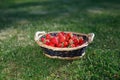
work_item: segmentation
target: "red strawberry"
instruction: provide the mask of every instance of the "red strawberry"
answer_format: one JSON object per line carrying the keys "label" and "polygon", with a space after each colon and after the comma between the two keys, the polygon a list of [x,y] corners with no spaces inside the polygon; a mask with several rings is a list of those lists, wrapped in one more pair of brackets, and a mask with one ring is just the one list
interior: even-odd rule
{"label": "red strawberry", "polygon": [[41,40],[43,43],[45,40],[45,38],[42,37]]}
{"label": "red strawberry", "polygon": [[76,37],[77,38],[73,38],[75,39],[73,40],[76,47],[79,43],[79,39]]}
{"label": "red strawberry", "polygon": [[75,35],[73,36],[72,37],[73,40],[79,38]]}
{"label": "red strawberry", "polygon": [[49,46],[55,47],[56,46],[52,43],[49,43]]}
{"label": "red strawberry", "polygon": [[63,47],[62,43],[60,43],[56,46],[59,47],[61,47],[59,48]]}
{"label": "red strawberry", "polygon": [[63,36],[63,35],[60,31],[57,35],[58,37]]}
{"label": "red strawberry", "polygon": [[44,43],[47,45],[51,44],[50,43],[50,42],[47,38]]}
{"label": "red strawberry", "polygon": [[64,47],[68,47],[68,42],[64,42]]}
{"label": "red strawberry", "polygon": [[56,44],[54,45],[58,45],[58,37],[54,37],[52,38],[51,39],[51,43]]}
{"label": "red strawberry", "polygon": [[71,48],[75,47],[75,44],[71,44],[70,47],[73,47]]}
{"label": "red strawberry", "polygon": [[59,32],[60,34],[65,35],[65,33],[63,32]]}
{"label": "red strawberry", "polygon": [[51,36],[50,34],[46,34],[46,38],[42,38],[40,39],[41,41],[42,42],[47,45],[49,46],[62,48],[63,47],[71,47],[71,48],[79,46],[83,44],[84,43],[84,39],[81,37],[77,38],[79,37],[75,35],[72,34],[74,33],[68,33],[60,32],[55,36]]}
{"label": "red strawberry", "polygon": [[67,33],[65,36],[66,37],[66,41],[69,41],[70,37]]}
{"label": "red strawberry", "polygon": [[84,41],[82,37],[80,37],[79,39],[79,43],[81,46],[84,42]]}
{"label": "red strawberry", "polygon": [[50,34],[46,34],[46,39],[50,39],[51,37],[51,35]]}
{"label": "red strawberry", "polygon": [[66,39],[66,37],[64,36],[59,36],[59,40],[60,42],[64,42]]}
{"label": "red strawberry", "polygon": [[73,34],[71,33],[67,33],[67,36],[70,38],[74,37],[73,36]]}

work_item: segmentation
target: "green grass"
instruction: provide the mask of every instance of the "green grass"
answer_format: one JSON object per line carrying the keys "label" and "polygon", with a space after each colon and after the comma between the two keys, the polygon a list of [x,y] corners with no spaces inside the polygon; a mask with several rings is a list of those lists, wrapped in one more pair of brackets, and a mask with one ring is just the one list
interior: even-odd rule
{"label": "green grass", "polygon": [[[0,2],[0,80],[99,80],[119,80],[120,78],[120,41],[120,5],[120,1],[118,0],[33,0],[5,0]],[[92,44],[90,44],[86,51],[86,53],[84,57],[78,60],[70,61],[54,59],[50,59],[45,56],[44,56],[42,51],[39,47],[34,41],[34,35],[36,31],[47,31],[45,32],[54,31],[71,31],[83,33],[89,33],[93,32],[96,35]]]}

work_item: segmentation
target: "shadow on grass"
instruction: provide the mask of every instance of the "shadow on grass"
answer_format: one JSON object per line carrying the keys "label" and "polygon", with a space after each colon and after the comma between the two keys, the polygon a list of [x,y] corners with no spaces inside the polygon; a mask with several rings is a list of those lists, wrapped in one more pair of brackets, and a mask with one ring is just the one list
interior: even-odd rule
{"label": "shadow on grass", "polygon": [[[59,18],[61,16],[66,17],[66,12],[70,17],[70,19],[74,19],[75,18],[80,17],[81,14],[84,15],[86,14],[86,11],[84,11],[90,7],[95,7],[95,8],[99,7],[103,7],[105,9],[109,9],[113,8],[111,9],[117,8],[114,6],[118,5],[119,0],[114,1],[112,0],[106,1],[108,0],[101,0],[103,1],[99,0],[98,2],[95,0],[51,0],[49,1],[37,1],[18,3],[14,3],[14,1],[5,1],[2,5],[2,6],[0,10],[0,29],[4,29],[6,26],[6,28],[15,25],[17,21],[24,20],[31,21],[29,22],[45,21],[52,22],[50,21],[54,19],[55,18]],[[8,4],[5,4],[6,3]],[[5,7],[6,6],[8,7]]]}

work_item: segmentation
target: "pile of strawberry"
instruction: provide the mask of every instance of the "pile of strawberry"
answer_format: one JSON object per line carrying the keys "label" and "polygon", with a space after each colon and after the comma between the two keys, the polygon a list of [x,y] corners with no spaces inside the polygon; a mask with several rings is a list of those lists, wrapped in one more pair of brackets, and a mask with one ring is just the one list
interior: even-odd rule
{"label": "pile of strawberry", "polygon": [[81,45],[85,42],[83,38],[81,37],[76,36],[78,35],[73,35],[73,33],[70,33],[60,32],[55,35],[57,36],[53,36],[50,34],[46,34],[45,37],[42,37],[41,40],[43,43],[49,46],[63,48],[69,48],[67,47],[71,48],[76,47]]}

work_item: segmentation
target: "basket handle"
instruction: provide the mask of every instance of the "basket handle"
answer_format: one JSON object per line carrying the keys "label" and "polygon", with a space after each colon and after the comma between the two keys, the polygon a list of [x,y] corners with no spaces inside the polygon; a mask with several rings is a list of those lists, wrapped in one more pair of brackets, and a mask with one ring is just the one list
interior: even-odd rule
{"label": "basket handle", "polygon": [[44,31],[37,31],[35,34],[35,41],[38,41],[40,37],[44,34],[46,34],[46,32]]}
{"label": "basket handle", "polygon": [[88,36],[88,42],[91,43],[93,41],[95,34],[93,33],[89,33]]}

